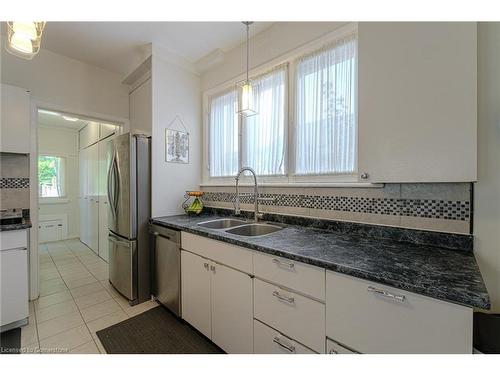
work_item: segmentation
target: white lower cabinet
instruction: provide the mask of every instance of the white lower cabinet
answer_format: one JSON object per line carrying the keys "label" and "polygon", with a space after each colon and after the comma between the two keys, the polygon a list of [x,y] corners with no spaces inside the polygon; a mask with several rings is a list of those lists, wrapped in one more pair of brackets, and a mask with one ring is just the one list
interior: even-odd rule
{"label": "white lower cabinet", "polygon": [[358,354],[357,352],[353,351],[338,343],[334,341],[327,338],[326,345],[327,349],[326,350],[327,354]]}
{"label": "white lower cabinet", "polygon": [[361,353],[413,354],[426,353],[430,354],[435,353],[445,354],[452,353],[472,353],[472,309],[379,284],[333,272],[327,270],[326,277],[326,335],[331,338]]}
{"label": "white lower cabinet", "polygon": [[301,263],[259,253],[218,241],[183,232],[181,238],[182,318],[188,322],[228,353],[257,353],[264,354],[295,353],[299,354],[314,353],[348,354],[353,353],[386,353],[390,354],[407,353],[472,353],[472,308],[443,301]]}
{"label": "white lower cabinet", "polygon": [[284,335],[278,331],[268,326],[257,320],[254,320],[254,354],[316,354],[315,352],[301,344]]}
{"label": "white lower cabinet", "polygon": [[182,307],[182,318],[193,326],[228,353],[236,354],[253,353],[253,303],[252,280],[249,275],[186,251],[181,251]]}
{"label": "white lower cabinet", "polygon": [[181,283],[182,305],[182,318],[207,337],[211,338],[212,334],[211,327],[211,276],[209,270],[210,261],[186,251],[181,251]]}
{"label": "white lower cabinet", "polygon": [[325,353],[325,304],[296,293],[258,279],[254,279],[254,317],[319,353]]}
{"label": "white lower cabinet", "polygon": [[211,284],[212,312],[212,341],[227,352],[232,353],[248,354],[253,352],[253,302],[252,279],[249,275],[219,264],[210,264],[212,277]]}
{"label": "white lower cabinet", "polygon": [[28,292],[28,230],[19,230],[0,232],[0,322],[1,330],[7,330],[16,326],[20,326],[19,322],[29,317],[28,302],[29,297]]}

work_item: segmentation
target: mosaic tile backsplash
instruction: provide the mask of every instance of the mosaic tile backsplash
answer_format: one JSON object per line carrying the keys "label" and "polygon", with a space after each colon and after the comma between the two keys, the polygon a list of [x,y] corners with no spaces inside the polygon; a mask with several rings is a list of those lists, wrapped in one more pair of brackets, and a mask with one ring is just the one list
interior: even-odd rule
{"label": "mosaic tile backsplash", "polygon": [[29,167],[29,156],[24,154],[6,153],[0,153],[0,209],[28,209],[29,207],[30,190]]}
{"label": "mosaic tile backsplash", "polygon": [[7,178],[3,177],[1,178],[0,179],[0,188],[3,189],[10,189],[25,188],[29,188],[29,178]]}
{"label": "mosaic tile backsplash", "polygon": [[[260,187],[259,192],[259,198],[267,198],[259,203],[260,211],[267,212],[303,216],[404,227],[409,228],[469,234],[471,230],[472,207],[471,202],[471,183],[443,183],[441,184],[387,184],[382,188],[279,188]],[[203,200],[207,207],[232,208],[236,197],[234,188],[228,187],[206,187]],[[252,209],[253,195],[244,195],[239,197],[243,209]],[[249,193],[251,189],[247,188],[243,193]]]}
{"label": "mosaic tile backsplash", "polygon": [[[367,213],[389,215],[409,216],[450,220],[460,220],[465,221],[470,219],[470,201],[441,201],[421,199],[364,198],[356,197],[330,196],[302,195],[272,194],[259,194],[259,198],[267,199],[258,204],[262,205],[304,208]],[[207,202],[235,202],[236,193],[214,192],[206,192],[203,198]],[[245,204],[252,204],[254,197],[245,195],[240,197],[240,203]]]}

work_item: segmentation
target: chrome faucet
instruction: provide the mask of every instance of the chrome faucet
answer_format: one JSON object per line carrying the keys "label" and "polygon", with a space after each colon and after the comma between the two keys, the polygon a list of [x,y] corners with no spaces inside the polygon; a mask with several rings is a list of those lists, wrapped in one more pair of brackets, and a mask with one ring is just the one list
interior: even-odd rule
{"label": "chrome faucet", "polygon": [[259,213],[258,208],[258,204],[259,200],[258,195],[258,186],[256,172],[252,168],[248,167],[242,167],[239,171],[235,178],[236,182],[236,186],[235,211],[235,215],[240,215],[240,203],[239,196],[240,198],[239,187],[239,180],[240,176],[244,171],[248,171],[252,173],[254,180],[254,221],[258,222],[258,219],[262,218],[262,214]]}

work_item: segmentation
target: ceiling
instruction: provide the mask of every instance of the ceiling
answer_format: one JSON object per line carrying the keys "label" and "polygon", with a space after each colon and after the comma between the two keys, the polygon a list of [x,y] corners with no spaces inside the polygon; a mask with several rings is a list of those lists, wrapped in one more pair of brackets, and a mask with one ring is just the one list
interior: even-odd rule
{"label": "ceiling", "polygon": [[78,130],[87,125],[88,121],[80,119],[77,121],[71,121],[67,120],[62,116],[66,116],[72,118],[77,118],[73,115],[56,112],[40,110],[38,114],[38,122],[40,126],[50,127],[63,128],[75,130]]}
{"label": "ceiling", "polygon": [[[124,75],[130,73],[130,68],[127,62],[133,59],[148,43],[156,43],[194,64],[203,57],[218,49],[226,51],[244,42],[246,37],[245,26],[240,22],[48,22],[44,31],[42,42],[42,47],[62,55],[82,61]],[[250,36],[255,35],[271,26],[272,22],[256,22],[250,26]]]}

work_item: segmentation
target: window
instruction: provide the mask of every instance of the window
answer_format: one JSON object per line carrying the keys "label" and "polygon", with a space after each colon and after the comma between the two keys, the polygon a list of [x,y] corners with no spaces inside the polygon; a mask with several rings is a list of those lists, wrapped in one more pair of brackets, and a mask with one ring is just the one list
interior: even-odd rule
{"label": "window", "polygon": [[336,42],[333,46],[302,58],[297,62],[295,82],[296,87],[295,100],[295,172],[300,175],[341,174],[353,174],[356,170],[356,115],[355,111],[356,53],[356,39],[354,35]]}
{"label": "window", "polygon": [[285,143],[285,97],[286,67],[281,67],[254,80],[258,88],[256,101],[258,110],[258,114],[250,117],[242,118],[242,166],[248,166],[254,169],[259,176],[283,175],[285,172],[284,165]]}
{"label": "window", "polygon": [[217,177],[234,176],[238,172],[239,164],[238,125],[238,116],[236,112],[237,106],[237,93],[235,89],[231,91],[211,98],[209,128],[209,168],[211,177]]}
{"label": "window", "polygon": [[65,190],[65,158],[54,156],[39,156],[38,161],[39,189],[39,196],[42,198],[57,198],[64,197],[66,193]]}
{"label": "window", "polygon": [[253,79],[258,89],[254,93],[258,109],[258,114],[250,117],[241,117],[241,140],[239,136],[239,123],[240,119],[236,112],[237,104],[237,93],[235,89],[212,97],[210,103],[208,152],[210,177],[222,177],[235,176],[242,166],[252,167],[259,176],[283,175],[285,171],[284,163],[285,143],[285,85],[287,73],[286,65]]}
{"label": "window", "polygon": [[205,125],[206,165],[203,175],[204,183],[223,184],[234,183],[233,178],[242,166],[252,167],[264,183],[337,183],[357,181],[357,33],[355,24],[351,24],[291,53],[281,59],[279,65],[259,68],[260,73],[250,78],[256,84],[253,92],[258,114],[248,117],[237,115],[238,95],[231,81],[204,94],[204,103],[208,109]]}

